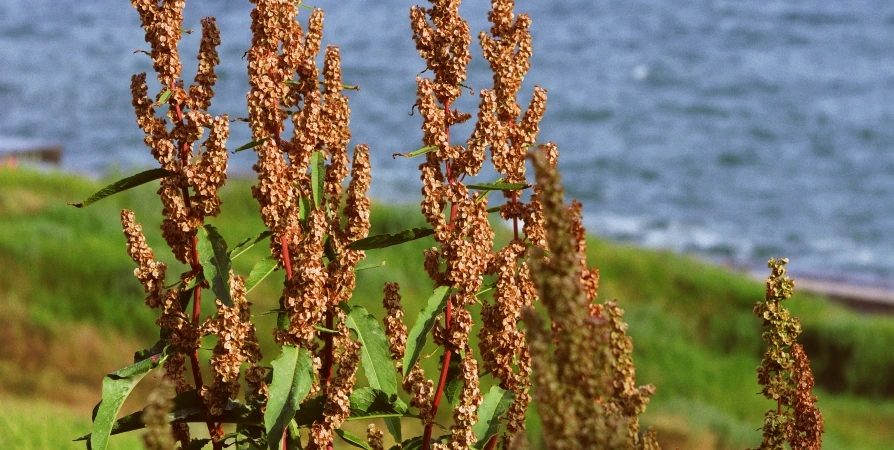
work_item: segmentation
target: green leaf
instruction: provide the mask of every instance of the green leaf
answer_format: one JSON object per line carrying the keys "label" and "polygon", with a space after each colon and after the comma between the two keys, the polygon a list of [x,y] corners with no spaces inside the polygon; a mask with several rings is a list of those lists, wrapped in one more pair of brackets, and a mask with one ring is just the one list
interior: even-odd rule
{"label": "green leaf", "polygon": [[277,268],[278,262],[272,256],[268,256],[255,264],[245,282],[246,293],[251,291],[253,289],[263,280]]}
{"label": "green leaf", "polygon": [[312,208],[311,207],[310,202],[307,198],[301,197],[298,201],[298,206],[299,218],[302,223],[305,223]]}
{"label": "green leaf", "polygon": [[382,261],[381,263],[375,264],[370,264],[358,267],[354,269],[354,272],[357,272],[382,267],[386,265],[386,261]]}
{"label": "green leaf", "polygon": [[235,259],[242,254],[258,243],[271,237],[273,231],[267,230],[254,237],[245,239],[228,252],[231,260]]}
{"label": "green leaf", "polygon": [[406,153],[394,153],[391,158],[395,159],[399,156],[403,157],[410,158],[422,155],[438,149],[440,147],[434,146],[426,146],[412,152]]}
{"label": "green leaf", "polygon": [[314,379],[314,371],[311,357],[307,349],[287,345],[282,347],[282,353],[272,362],[273,372],[273,378],[268,390],[269,394],[267,407],[264,417],[265,428],[268,438],[268,445],[271,450],[280,449],[280,443],[284,431],[299,409],[299,405],[309,392]]}
{"label": "green leaf", "polygon": [[395,442],[399,442],[403,440],[402,437],[402,426],[400,418],[396,417],[389,417],[383,419],[387,429],[393,438]]}
{"label": "green leaf", "polygon": [[[417,417],[409,414],[407,405],[396,395],[389,395],[380,390],[367,387],[354,389],[350,397],[350,413],[347,420],[367,420],[375,418],[404,417]],[[308,426],[323,417],[325,396],[318,396],[305,401],[301,406],[301,409],[294,416],[296,424],[300,427]]]}
{"label": "green leaf", "polygon": [[197,234],[198,240],[197,248],[199,255],[199,261],[202,266],[205,279],[210,280],[213,293],[225,306],[233,308],[234,304],[230,291],[229,281],[231,262],[227,252],[227,245],[215,226],[205,224]]}
{"label": "green leaf", "polygon": [[389,342],[377,320],[364,308],[360,306],[354,306],[345,318],[345,325],[357,333],[357,337],[361,345],[361,364],[370,387],[381,390],[390,395],[398,393],[398,385],[397,374],[390,356]]}
{"label": "green leaf", "polygon": [[270,138],[266,137],[261,139],[252,141],[239,147],[233,151],[233,153],[237,153],[246,150],[251,149],[258,146],[262,144],[267,140]]}
{"label": "green leaf", "polygon": [[165,347],[161,352],[153,354],[136,363],[109,374],[102,381],[102,400],[99,406],[94,420],[92,432],[89,439],[90,448],[97,450],[103,450],[107,448],[110,435],[115,424],[117,415],[126,399],[136,385],[148,372],[157,367],[170,355],[166,352],[169,347]]}
{"label": "green leaf", "polygon": [[135,364],[143,360],[151,358],[152,355],[161,354],[164,350],[164,349],[168,344],[167,340],[163,339],[159,339],[153,346],[147,349],[143,349],[138,351],[134,353],[133,363]]}
{"label": "green leaf", "polygon": [[143,184],[172,175],[172,173],[164,169],[158,168],[142,172],[115,182],[105,187],[82,202],[78,203],[67,203],[78,208],[82,208],[110,196]]}
{"label": "green leaf", "polygon": [[369,387],[354,389],[350,397],[350,406],[351,412],[348,420],[355,420],[373,417],[401,416],[407,413],[407,405],[395,394],[389,394],[381,390]]}
{"label": "green leaf", "polygon": [[409,372],[415,365],[425,345],[428,334],[434,325],[435,317],[442,312],[446,306],[448,299],[449,286],[442,286],[435,289],[427,301],[425,307],[419,314],[409,334],[408,334],[406,351],[403,361],[403,371],[405,377]]}
{"label": "green leaf", "polygon": [[348,444],[354,447],[361,448],[367,450],[372,450],[365,440],[363,440],[357,436],[350,433],[342,429],[336,429],[335,432],[338,436]]}
{"label": "green leaf", "polygon": [[325,175],[324,159],[321,151],[315,151],[312,153],[311,164],[311,182],[312,192],[315,208],[321,208],[323,204],[323,194]]}
{"label": "green leaf", "polygon": [[162,94],[155,105],[160,106],[166,103],[172,94],[174,92],[170,89],[166,89]]}
{"label": "green leaf", "polygon": [[372,236],[350,243],[349,248],[353,250],[367,250],[383,248],[401,244],[407,242],[429,236],[434,234],[433,228],[415,228],[406,230],[393,234],[384,234]]}
{"label": "green leaf", "polygon": [[[166,416],[169,422],[189,423],[194,422],[205,423],[207,419],[207,411],[202,400],[195,389],[181,393],[174,397],[171,412]],[[223,414],[214,417],[215,421],[223,423],[248,424],[258,424],[262,419],[259,411],[234,400],[229,400],[224,406]],[[145,427],[141,419],[145,409],[125,416],[115,421],[110,434],[114,435],[141,429]],[[77,441],[90,439],[91,433],[74,440]]]}
{"label": "green leaf", "polygon": [[[389,450],[418,450],[422,449],[423,436],[418,436],[402,442],[391,447]],[[436,438],[431,438],[429,448],[431,448],[431,444],[436,443],[445,443],[449,442],[451,435],[443,435]]]}
{"label": "green leaf", "polygon": [[447,399],[452,405],[456,405],[463,388],[463,382],[460,376],[461,372],[460,362],[461,358],[452,358],[449,365],[446,377],[446,382],[444,391]]}
{"label": "green leaf", "polygon": [[478,422],[473,426],[472,430],[478,440],[474,446],[475,449],[482,449],[493,436],[497,434],[499,427],[499,419],[509,408],[514,400],[514,392],[502,389],[498,386],[493,386],[485,396],[478,410]]}
{"label": "green leaf", "polygon": [[489,214],[497,212],[499,212],[501,208],[501,206],[497,206],[489,208],[485,211]]}
{"label": "green leaf", "polygon": [[531,184],[521,183],[509,183],[497,182],[495,183],[490,183],[472,184],[465,186],[469,189],[489,191],[499,190],[500,191],[505,191],[520,190],[525,189],[531,187]]}

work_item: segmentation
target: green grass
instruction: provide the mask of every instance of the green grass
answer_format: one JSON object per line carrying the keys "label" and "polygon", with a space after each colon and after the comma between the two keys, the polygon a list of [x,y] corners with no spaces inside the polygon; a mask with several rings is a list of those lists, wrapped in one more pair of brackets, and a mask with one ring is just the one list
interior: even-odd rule
{"label": "green grass", "polygon": [[[158,257],[169,263],[168,282],[173,282],[185,266],[174,262],[158,231],[161,207],[153,186],[142,186],[78,210],[64,203],[85,199],[103,183],[63,174],[0,170],[0,301],[5,313],[0,318],[0,390],[23,392],[31,397],[15,401],[16,414],[0,415],[0,432],[17,437],[15,448],[62,447],[37,436],[56,398],[75,406],[61,408],[54,419],[65,438],[84,432],[89,426],[89,409],[97,398],[101,375],[128,361],[130,352],[155,340],[154,312],[143,305],[143,291],[132,274],[134,265],[126,255],[119,220],[120,208],[133,209]],[[643,420],[658,427],[666,446],[688,448],[741,448],[758,444],[763,411],[773,406],[757,394],[755,369],[763,351],[760,322],[750,314],[754,303],[764,296],[763,284],[685,256],[633,248],[594,238],[590,240],[590,263],[601,268],[600,300],[618,299],[633,336],[639,380],[659,388]],[[803,321],[803,341],[819,383],[820,406],[827,420],[826,448],[884,448],[894,437],[887,424],[894,422],[894,357],[885,344],[894,338],[894,320],[883,316],[861,316],[818,297],[797,293],[788,306]],[[434,244],[430,237],[398,247],[369,251],[363,265],[386,261],[386,266],[359,272],[353,302],[365,306],[380,318],[383,282],[399,281],[409,321],[431,292],[431,283],[422,269],[422,250]],[[231,246],[264,230],[250,194],[250,181],[232,179],[222,193],[224,214],[208,222],[217,225]],[[261,314],[276,307],[283,274],[276,272],[249,295],[268,361],[276,356],[270,335],[275,316]],[[377,205],[372,212],[373,233],[394,232],[424,223],[416,206],[397,207]],[[262,243],[233,262],[236,272],[245,276],[268,249]],[[75,386],[96,396],[82,395],[59,396],[54,390],[72,391]],[[431,377],[438,358],[426,362]],[[86,347],[91,357],[78,357]]]}

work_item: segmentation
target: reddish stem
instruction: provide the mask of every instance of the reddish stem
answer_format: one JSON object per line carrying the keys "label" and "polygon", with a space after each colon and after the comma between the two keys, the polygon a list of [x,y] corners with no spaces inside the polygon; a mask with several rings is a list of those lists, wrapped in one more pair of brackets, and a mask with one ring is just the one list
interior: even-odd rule
{"label": "reddish stem", "polygon": [[485,447],[485,450],[493,450],[496,448],[497,440],[497,436],[495,435],[490,439]]}
{"label": "reddish stem", "polygon": [[[452,352],[449,348],[445,348],[442,363],[441,373],[432,406],[429,422],[425,424],[422,446],[423,450],[429,450],[434,422],[440,402],[446,383],[447,375],[450,363]],[[451,323],[452,305],[448,300],[445,310],[445,329],[449,331]],[[452,172],[452,165],[450,159],[446,163],[446,171],[448,182],[452,184],[456,181],[455,176]],[[451,203],[450,212],[450,216],[448,228],[452,229],[456,217],[457,211],[455,203]],[[450,133],[449,124],[445,124],[446,140],[448,147],[450,144]],[[450,105],[448,101],[445,105],[445,120],[449,113]]]}
{"label": "reddish stem", "polygon": [[[291,280],[292,276],[292,270],[289,251],[287,235],[282,235],[280,240],[282,257],[286,272],[287,276],[287,280]],[[288,428],[283,430],[283,435],[281,441],[282,446],[282,450],[287,450],[288,446]],[[278,142],[278,133],[277,135],[277,144]]]}
{"label": "reddish stem", "polygon": [[[209,413],[205,421],[211,438],[212,437],[213,449],[218,450],[223,448],[223,443],[214,438],[216,436],[223,436],[222,424],[214,424]],[[201,371],[198,358],[197,348],[189,356],[195,385],[197,389],[201,389],[203,383]],[[192,318],[193,325],[197,327],[199,325],[201,309],[201,289],[197,287],[194,291]],[[202,271],[199,261],[197,235],[193,235],[192,261],[190,261],[191,269],[194,275]],[[180,152],[181,163],[185,166],[189,163],[188,158],[189,144],[186,142],[182,142]],[[175,102],[173,105],[179,124],[183,125],[184,117],[180,105]],[[182,194],[186,208],[190,209],[191,205],[188,188],[184,185],[182,188]],[[173,83],[169,87],[172,91],[174,87]]]}

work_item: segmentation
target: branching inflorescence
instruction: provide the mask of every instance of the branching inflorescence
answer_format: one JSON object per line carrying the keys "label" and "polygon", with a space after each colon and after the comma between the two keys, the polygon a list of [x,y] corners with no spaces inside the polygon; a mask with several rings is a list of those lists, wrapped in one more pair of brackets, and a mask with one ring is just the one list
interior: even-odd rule
{"label": "branching inflorescence", "polygon": [[783,449],[787,441],[793,449],[813,450],[821,448],[824,423],[821,413],[815,405],[817,398],[811,394],[814,382],[807,356],[800,344],[795,343],[801,331],[800,319],[792,316],[788,309],[781,305],[782,301],[789,299],[793,295],[794,281],[786,275],[788,259],[772,259],[767,263],[772,272],[766,281],[766,301],[754,303],[754,314],[763,321],[763,327],[768,328],[762,335],[768,347],[761,364],[757,369],[759,383],[763,386],[761,393],[768,399],[776,401],[778,407],[766,411],[763,427],[763,439],[760,449]]}
{"label": "branching inflorescence", "polygon": [[[114,190],[161,178],[162,234],[176,259],[190,267],[175,283],[166,285],[167,265],[157,260],[131,210],[120,213],[128,250],[149,307],[159,309],[160,341],[135,355],[135,364],[106,377],[90,440],[92,448],[104,449],[110,434],[141,421],[150,429],[145,442],[154,449],[169,446],[171,436],[183,447],[295,448],[332,449],[336,435],[358,447],[363,441],[340,427],[348,419],[382,418],[398,448],[467,450],[524,448],[525,417],[533,397],[537,398],[547,444],[550,449],[615,448],[658,449],[655,431],[641,432],[639,420],[655,390],[651,385],[637,386],[630,337],[617,302],[596,302],[600,273],[587,265],[587,243],[580,202],[566,207],[557,171],[557,147],[536,143],[546,106],[546,90],[535,85],[527,109],[517,102],[533,51],[530,16],[515,13],[513,0],[491,0],[490,30],[479,34],[483,54],[493,72],[493,86],[480,91],[477,121],[464,145],[451,141],[451,128],[474,117],[454,107],[465,90],[466,70],[471,58],[469,25],[459,14],[460,0],[429,0],[432,6],[409,11],[413,38],[427,68],[417,79],[415,106],[422,117],[422,150],[404,156],[421,156],[421,210],[429,228],[370,237],[370,148],[358,144],[349,158],[349,108],[338,46],[322,47],[323,11],[314,8],[304,29],[297,19],[300,3],[289,0],[252,0],[252,43],[248,52],[248,123],[254,140],[237,150],[255,148],[257,184],[251,188],[266,230],[229,250],[218,230],[204,221],[220,212],[219,190],[226,180],[229,117],[210,115],[220,37],[213,18],[203,19],[196,79],[185,87],[177,48],[182,32],[184,0],[131,0],[141,18],[160,89],[152,100],[145,73],[132,77],[133,106],[146,143],[161,167],[133,176]],[[793,342],[801,327],[779,303],[792,293],[782,262],[772,261],[766,302],[755,305],[755,314],[763,318],[770,350],[758,372],[764,395],[779,402],[766,416],[764,448],[819,448],[823,422],[810,391],[814,383],[803,348]],[[430,235],[437,244],[423,252],[424,270],[432,281],[434,291],[409,332],[399,285],[385,283],[383,328],[353,297],[357,266],[367,251]],[[273,336],[281,351],[271,363],[264,364],[247,293],[275,269],[284,275]],[[156,392],[146,410],[115,420],[132,384],[162,362],[175,399]],[[270,252],[245,278],[234,271],[230,261],[267,238]],[[428,337],[440,347],[440,374],[433,380],[425,376],[422,352]],[[433,436],[442,398],[452,402],[452,425],[447,435]],[[496,211],[512,230],[507,243],[498,249],[488,213]],[[204,383],[197,349],[205,337],[216,340],[210,356],[210,383]],[[401,438],[401,419],[422,419],[422,436]],[[367,448],[384,449],[384,433],[371,424],[366,432]],[[499,180],[472,184],[489,156]],[[214,315],[200,321],[202,291],[214,293]],[[187,422],[205,422],[210,440],[192,439]],[[504,202],[488,210],[491,191],[501,191]],[[472,337],[475,305],[481,305],[479,331]],[[536,186],[528,183],[527,158],[536,170]],[[490,374],[495,385],[484,395],[481,380]],[[244,404],[236,399],[243,384],[247,385]],[[408,394],[410,410],[398,394],[401,387]],[[235,431],[224,435],[224,423],[235,423]],[[361,369],[368,385],[355,386]],[[547,321],[534,308],[539,305],[550,315]],[[187,361],[194,379],[186,381]]]}

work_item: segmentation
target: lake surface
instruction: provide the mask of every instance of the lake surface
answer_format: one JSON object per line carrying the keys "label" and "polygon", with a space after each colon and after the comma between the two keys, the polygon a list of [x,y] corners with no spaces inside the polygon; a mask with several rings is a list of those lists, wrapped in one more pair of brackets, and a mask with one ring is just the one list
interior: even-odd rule
{"label": "lake surface", "polygon": [[[821,1],[706,1],[580,0],[546,1],[518,0],[517,11],[532,14],[535,51],[522,99],[525,105],[534,82],[549,90],[548,110],[540,137],[560,144],[560,164],[569,195],[582,201],[589,230],[618,240],[697,254],[725,262],[757,268],[772,256],[788,256],[793,272],[885,284],[894,271],[894,2],[877,0]],[[126,1],[6,0],[0,3],[0,136],[56,141],[65,144],[64,169],[89,173],[149,166],[153,163],[133,118],[128,82],[133,73],[152,70],[148,57],[133,50],[147,49],[136,13]],[[327,10],[325,42],[341,45],[346,83],[361,85],[361,92],[350,92],[354,142],[372,146],[374,171],[373,197],[393,201],[418,201],[419,184],[415,160],[392,160],[391,154],[420,148],[420,116],[409,114],[415,99],[415,75],[425,67],[414,48],[407,19],[412,0],[318,1],[314,4]],[[245,117],[246,68],[242,55],[250,45],[249,1],[189,0],[184,27],[199,30],[201,16],[215,15],[222,30],[220,79],[211,112]],[[490,86],[490,75],[475,38],[469,84],[476,89]],[[461,11],[475,34],[486,28],[487,1],[467,1]],[[199,32],[184,37],[181,47],[185,78],[192,79]],[[234,123],[229,147],[233,148],[250,141],[247,125]],[[235,171],[249,171],[254,155],[247,152],[232,157]],[[459,107],[474,112],[477,96],[469,95]],[[458,128],[453,136],[464,139],[469,129]]]}

